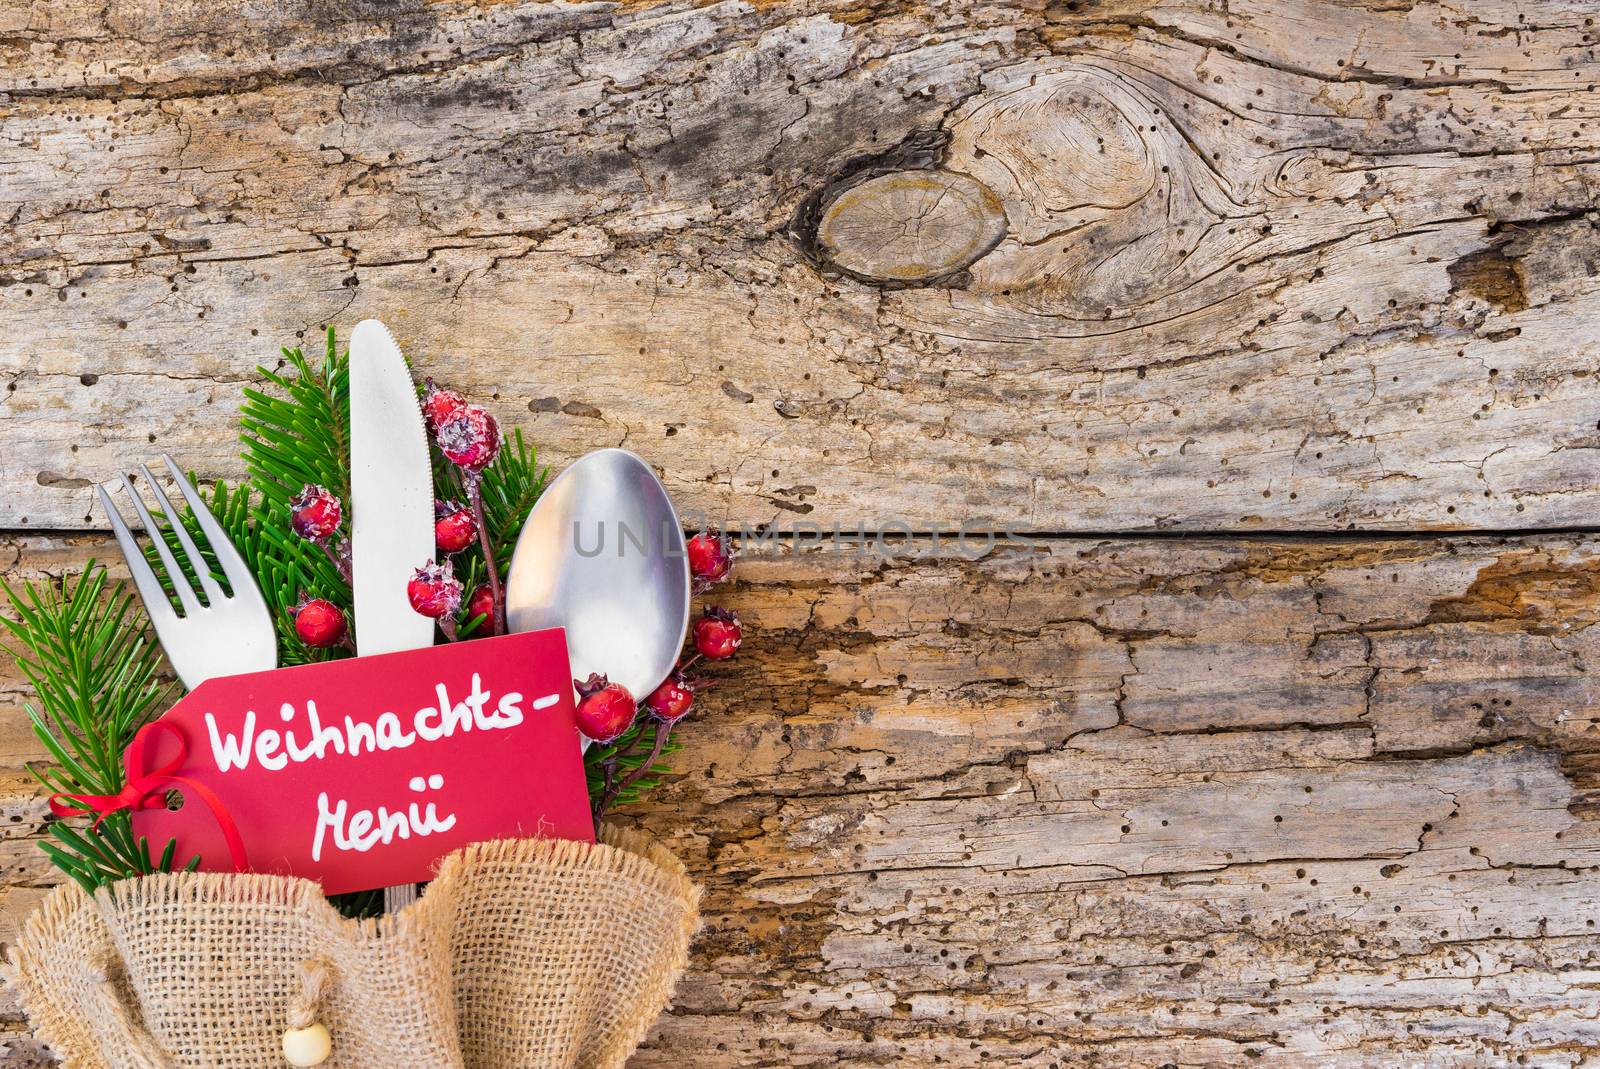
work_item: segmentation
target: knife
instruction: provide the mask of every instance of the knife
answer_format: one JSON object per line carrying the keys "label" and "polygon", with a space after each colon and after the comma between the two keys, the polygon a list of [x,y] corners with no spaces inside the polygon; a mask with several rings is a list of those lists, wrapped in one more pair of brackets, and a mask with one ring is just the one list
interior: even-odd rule
{"label": "knife", "polygon": [[360,321],[351,336],[349,374],[352,535],[351,539],[355,634],[359,655],[400,651],[433,645],[435,621],[412,610],[405,588],[414,571],[435,556],[433,479],[428,446],[415,386],[400,350],[387,329],[377,319]]}
{"label": "knife", "polygon": [[[361,656],[432,646],[435,622],[413,611],[405,586],[415,570],[433,558],[435,552],[433,479],[428,445],[415,385],[400,350],[389,331],[376,319],[360,321],[351,335],[349,373],[352,532],[352,579],[357,650]],[[385,909],[392,913],[416,898],[416,885],[407,884],[385,889]]]}

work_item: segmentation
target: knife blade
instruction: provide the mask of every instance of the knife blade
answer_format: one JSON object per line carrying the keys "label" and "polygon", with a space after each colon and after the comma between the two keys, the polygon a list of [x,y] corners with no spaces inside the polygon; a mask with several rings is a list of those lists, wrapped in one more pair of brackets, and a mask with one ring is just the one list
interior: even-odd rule
{"label": "knife blade", "polygon": [[413,379],[397,344],[383,323],[370,318],[357,324],[351,336],[349,370],[352,533],[351,537],[355,635],[359,654],[365,655],[432,646],[435,622],[412,610],[405,590],[412,573],[435,555],[433,478],[425,429]]}
{"label": "knife blade", "polygon": [[[412,610],[405,589],[414,570],[433,558],[435,549],[433,480],[427,440],[414,382],[398,346],[383,323],[371,319],[359,322],[351,335],[349,372],[352,523],[352,579],[357,650],[363,656],[432,646],[435,623]],[[416,899],[416,885],[405,884],[385,889],[385,911],[395,913]]]}

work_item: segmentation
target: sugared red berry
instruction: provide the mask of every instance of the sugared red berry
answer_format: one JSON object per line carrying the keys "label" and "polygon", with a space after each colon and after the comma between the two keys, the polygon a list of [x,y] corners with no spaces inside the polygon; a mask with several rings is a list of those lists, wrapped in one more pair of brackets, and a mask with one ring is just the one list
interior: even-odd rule
{"label": "sugared red berry", "polygon": [[430,562],[416,571],[406,587],[411,607],[420,614],[435,619],[454,616],[461,604],[463,584],[454,577],[452,566],[448,560],[441,564]]}
{"label": "sugared red berry", "polygon": [[674,673],[647,697],[645,705],[651,716],[669,727],[688,714],[693,704],[694,694],[682,673]]}
{"label": "sugared red berry", "polygon": [[493,461],[500,447],[500,435],[495,418],[480,406],[467,404],[438,426],[436,437],[440,449],[447,459],[470,472],[479,472]]}
{"label": "sugared red berry", "polygon": [[426,382],[424,396],[420,406],[430,431],[437,433],[440,427],[456,416],[466,405],[464,398],[454,391],[438,388],[430,377]]}
{"label": "sugared red berry", "polygon": [[481,584],[474,590],[465,603],[465,614],[468,621],[481,616],[483,621],[472,632],[472,636],[489,637],[498,634],[493,592],[488,584]]}
{"label": "sugared red berry", "polygon": [[636,701],[622,684],[610,683],[605,676],[596,674],[584,682],[574,681],[581,696],[576,713],[577,723],[583,734],[598,743],[605,744],[615,741],[633,724],[638,708]]}
{"label": "sugared red berry", "polygon": [[307,540],[320,542],[329,538],[338,530],[342,516],[342,507],[338,498],[322,486],[307,484],[289,503],[291,527],[298,536]]}
{"label": "sugared red berry", "polygon": [[712,529],[695,535],[687,541],[687,558],[692,576],[698,581],[705,584],[718,582],[727,576],[733,564],[733,556],[729,542],[719,531]]}
{"label": "sugared red berry", "polygon": [[730,658],[739,648],[742,641],[742,629],[738,617],[730,611],[715,607],[709,607],[695,624],[693,630],[693,639],[697,651],[709,660],[720,660]]}
{"label": "sugared red berry", "polygon": [[297,636],[309,647],[321,649],[338,645],[345,640],[348,628],[346,617],[341,609],[328,600],[319,598],[301,601],[293,610],[293,622]]}
{"label": "sugared red berry", "polygon": [[437,546],[441,554],[448,555],[460,552],[473,543],[478,534],[477,525],[472,512],[458,502],[451,500],[441,500],[436,505],[435,537]]}

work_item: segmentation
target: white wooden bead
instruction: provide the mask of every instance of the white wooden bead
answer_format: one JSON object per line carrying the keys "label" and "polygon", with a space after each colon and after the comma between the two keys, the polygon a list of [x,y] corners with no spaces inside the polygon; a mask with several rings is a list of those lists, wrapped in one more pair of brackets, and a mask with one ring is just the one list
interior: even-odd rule
{"label": "white wooden bead", "polygon": [[302,1069],[320,1065],[330,1057],[332,1046],[331,1035],[326,1027],[318,1022],[305,1028],[288,1030],[284,1033],[282,1043],[284,1056],[289,1065]]}

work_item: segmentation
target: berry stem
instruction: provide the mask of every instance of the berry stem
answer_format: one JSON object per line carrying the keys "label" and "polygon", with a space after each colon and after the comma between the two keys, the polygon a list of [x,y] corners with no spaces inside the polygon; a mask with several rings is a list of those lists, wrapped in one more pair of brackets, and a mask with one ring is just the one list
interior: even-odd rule
{"label": "berry stem", "polygon": [[642,730],[632,732],[626,744],[616,749],[599,764],[604,774],[604,782],[600,799],[595,802],[594,817],[597,827],[605,807],[614,795],[613,786],[617,770],[621,761],[635,750],[643,734]]}
{"label": "berry stem", "polygon": [[654,736],[652,750],[649,756],[640,765],[614,785],[610,783],[610,774],[614,764],[607,766],[607,788],[594,812],[597,826],[613,800],[630,786],[649,772],[659,758],[671,730],[659,720],[653,723]]}
{"label": "berry stem", "polygon": [[329,542],[325,540],[320,543],[324,551],[343,579],[348,584],[353,582],[352,578],[348,542],[341,541],[338,551]]}
{"label": "berry stem", "polygon": [[606,808],[614,794],[613,788],[617,764],[614,758],[604,762],[602,766],[604,774],[604,784],[601,796],[594,804],[593,818],[597,832]]}
{"label": "berry stem", "polygon": [[507,633],[506,622],[506,609],[502,595],[498,567],[492,547],[481,496],[481,478],[476,472],[463,472],[467,496],[476,522],[480,544],[485,561],[494,609],[495,634],[503,635]]}
{"label": "berry stem", "polygon": [[623,758],[631,754],[637,747],[639,742],[642,738],[642,731],[634,733],[625,745],[616,750],[610,757],[611,762],[618,762]]}

